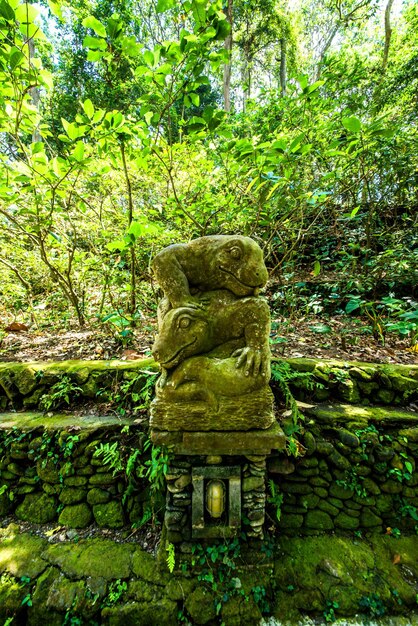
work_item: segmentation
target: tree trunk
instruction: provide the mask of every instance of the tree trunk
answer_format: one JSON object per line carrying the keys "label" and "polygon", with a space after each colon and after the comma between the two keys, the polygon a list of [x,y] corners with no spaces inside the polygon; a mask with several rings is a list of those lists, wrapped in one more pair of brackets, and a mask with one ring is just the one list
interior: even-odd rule
{"label": "tree trunk", "polygon": [[280,93],[283,98],[286,94],[286,40],[283,36],[280,40],[280,47],[281,51],[280,58]]}
{"label": "tree trunk", "polygon": [[[124,142],[122,140],[121,145],[121,154],[127,190],[128,196],[128,229],[131,225],[133,220],[133,199],[132,188],[127,165],[126,159]],[[131,315],[135,315],[136,307],[136,257],[134,245],[133,243],[130,248],[130,267],[131,279],[130,310]],[[132,319],[132,326],[135,326],[135,321]]]}
{"label": "tree trunk", "polygon": [[228,21],[230,25],[230,31],[226,39],[225,38],[224,46],[227,51],[229,55],[228,63],[224,64],[223,79],[223,89],[224,107],[225,111],[230,112],[231,105],[230,98],[230,89],[232,65],[232,45],[233,9],[233,0],[228,0],[226,11],[227,22]]}
{"label": "tree trunk", "polygon": [[385,44],[382,65],[382,76],[385,73],[388,60],[390,44],[392,32],[390,21],[390,15],[393,3],[394,0],[388,0],[385,11]]}
{"label": "tree trunk", "polygon": [[[29,91],[32,101],[34,106],[39,110],[40,95],[38,87],[31,87]],[[34,58],[35,54],[35,46],[33,38],[29,38],[28,43],[29,55],[30,59]],[[41,133],[37,127],[32,134],[32,141],[33,143],[42,141]]]}
{"label": "tree trunk", "polygon": [[243,112],[247,111],[246,110],[247,101],[251,96],[251,61],[244,48],[244,59],[242,65],[242,73],[243,95]]}

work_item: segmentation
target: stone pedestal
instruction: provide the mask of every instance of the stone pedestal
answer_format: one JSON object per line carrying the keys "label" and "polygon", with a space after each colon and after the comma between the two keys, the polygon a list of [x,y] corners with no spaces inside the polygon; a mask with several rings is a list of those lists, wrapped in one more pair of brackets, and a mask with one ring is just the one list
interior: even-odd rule
{"label": "stone pedestal", "polygon": [[[226,538],[236,535],[241,529],[250,537],[262,539],[265,516],[266,486],[266,457],[274,450],[282,450],[285,446],[285,437],[277,422],[265,430],[200,432],[151,430],[151,439],[155,445],[171,445],[174,455],[167,477],[167,498],[165,520],[168,542],[175,543],[197,539]],[[211,488],[219,499],[215,517],[210,511]]]}

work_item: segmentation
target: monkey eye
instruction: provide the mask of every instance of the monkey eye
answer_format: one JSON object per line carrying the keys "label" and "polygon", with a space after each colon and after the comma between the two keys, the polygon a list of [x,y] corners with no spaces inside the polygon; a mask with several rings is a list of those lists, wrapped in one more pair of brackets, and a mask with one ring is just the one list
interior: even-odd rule
{"label": "monkey eye", "polygon": [[191,321],[189,317],[181,317],[178,323],[178,327],[181,328],[188,328],[190,325]]}
{"label": "monkey eye", "polygon": [[230,254],[233,259],[237,259],[237,260],[241,258],[241,252],[240,248],[236,247],[234,247],[230,249]]}

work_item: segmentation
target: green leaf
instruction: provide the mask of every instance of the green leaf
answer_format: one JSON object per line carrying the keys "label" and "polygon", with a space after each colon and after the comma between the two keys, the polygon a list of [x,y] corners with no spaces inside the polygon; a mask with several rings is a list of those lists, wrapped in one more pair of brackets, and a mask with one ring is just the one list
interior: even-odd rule
{"label": "green leaf", "polygon": [[100,37],[106,37],[106,29],[104,25],[92,15],[89,16],[83,19],[82,24],[85,28],[90,28]]}
{"label": "green leaf", "polygon": [[103,118],[105,114],[105,110],[103,109],[98,109],[94,114],[94,115],[92,119],[92,123],[95,124],[99,123]]}
{"label": "green leaf", "polygon": [[53,15],[57,17],[61,20],[63,19],[62,10],[62,9],[58,3],[51,0],[48,0],[48,5],[50,10]]}
{"label": "green leaf", "polygon": [[79,136],[79,130],[77,126],[75,124],[71,123],[67,125],[66,131],[67,133],[71,140],[72,139],[73,140],[78,138]]}
{"label": "green leaf", "polygon": [[176,6],[177,2],[176,0],[158,0],[156,10],[157,13],[161,13],[173,8]]}
{"label": "green leaf", "polygon": [[319,261],[317,259],[314,263],[314,265],[312,273],[313,276],[318,276],[320,273],[321,269],[321,265]]}
{"label": "green leaf", "polygon": [[107,249],[112,252],[117,250],[120,251],[124,251],[130,245],[124,240],[114,240],[113,242],[109,242],[106,246]]}
{"label": "green leaf", "polygon": [[99,49],[100,50],[105,50],[107,49],[107,45],[106,41],[102,38],[92,37],[94,36],[87,35],[83,40],[83,47],[84,47],[95,50]]}
{"label": "green leaf", "polygon": [[326,82],[323,80],[319,80],[314,83],[306,87],[304,90],[307,94],[311,94],[324,84]]}
{"label": "green leaf", "polygon": [[323,324],[317,324],[309,327],[310,330],[315,333],[322,334],[326,334],[332,332],[332,328],[327,325]]}
{"label": "green leaf", "polygon": [[346,313],[350,313],[360,308],[361,306],[361,302],[360,298],[353,298],[346,303],[345,311]]}
{"label": "green leaf", "polygon": [[83,109],[89,119],[92,119],[94,115],[94,106],[90,99],[86,99],[82,104]]}
{"label": "green leaf", "polygon": [[411,475],[413,471],[413,467],[411,462],[409,461],[405,461],[404,464],[407,471],[408,471]]}
{"label": "green leaf", "polygon": [[352,210],[350,214],[350,218],[351,218],[355,217],[359,210],[360,210],[360,206],[355,207],[353,210]]}
{"label": "green leaf", "polygon": [[342,119],[342,123],[343,125],[346,129],[347,130],[351,132],[356,133],[360,132],[361,128],[361,122],[357,117],[353,116],[349,117],[343,117]]}
{"label": "green leaf", "polygon": [[72,155],[76,161],[80,162],[82,161],[84,156],[85,146],[83,142],[82,141],[78,141],[73,151]]}
{"label": "green leaf", "polygon": [[144,53],[144,60],[147,65],[152,66],[154,65],[154,55],[150,50],[146,50]]}
{"label": "green leaf", "polygon": [[18,5],[15,12],[16,20],[24,24],[33,23],[36,18],[39,14],[38,9],[32,4],[27,3],[29,2],[25,2]]}
{"label": "green leaf", "polygon": [[136,239],[144,234],[144,229],[145,231],[144,225],[138,222],[134,221],[133,221],[130,226],[127,232],[128,234],[133,235],[134,239]]}
{"label": "green leaf", "polygon": [[10,66],[13,71],[17,66],[21,64],[25,57],[25,56],[21,51],[16,48],[12,48],[12,50],[10,53]]}
{"label": "green leaf", "polygon": [[14,21],[15,19],[15,13],[13,9],[8,3],[7,1],[3,0],[0,3],[0,16],[9,21]]}
{"label": "green leaf", "polygon": [[144,116],[145,120],[148,125],[150,124],[154,114],[152,111],[147,111]]}
{"label": "green leaf", "polygon": [[199,106],[200,102],[200,98],[198,94],[196,93],[191,93],[189,94],[188,94],[192,104],[197,107]]}
{"label": "green leaf", "polygon": [[193,16],[196,22],[196,27],[201,28],[206,22],[206,15],[207,17],[206,8],[206,0],[192,0],[192,10]]}

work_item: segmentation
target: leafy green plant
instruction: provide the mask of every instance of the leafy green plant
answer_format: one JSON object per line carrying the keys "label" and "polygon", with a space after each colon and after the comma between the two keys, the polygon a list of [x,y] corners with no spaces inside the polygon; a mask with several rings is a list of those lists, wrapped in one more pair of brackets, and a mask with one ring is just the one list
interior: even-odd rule
{"label": "leafy green plant", "polygon": [[111,582],[109,585],[108,591],[101,604],[102,607],[109,607],[113,606],[118,603],[123,596],[126,592],[128,588],[127,582],[120,579]]}
{"label": "leafy green plant", "polygon": [[339,608],[339,603],[335,601],[332,601],[328,600],[326,604],[326,607],[323,613],[325,621],[328,623],[333,623],[336,619],[335,610]]}
{"label": "leafy green plant", "polygon": [[351,466],[346,472],[346,477],[335,482],[340,486],[344,487],[345,489],[352,490],[361,498],[366,498],[368,495],[367,491],[363,485],[364,477],[358,474],[356,470],[357,466]]}
{"label": "leafy green plant", "polygon": [[268,483],[270,494],[267,498],[267,502],[272,505],[275,509],[275,513],[277,521],[279,522],[281,518],[281,506],[283,502],[283,494],[279,492],[279,489],[272,479],[269,479]]}
{"label": "leafy green plant", "polygon": [[386,612],[386,608],[383,602],[380,597],[380,595],[376,593],[373,593],[369,595],[362,596],[359,602],[359,606],[360,610],[365,611],[369,615],[373,617],[379,617],[383,616]]}
{"label": "leafy green plant", "polygon": [[169,542],[166,546],[167,556],[166,560],[168,568],[170,573],[174,573],[173,572],[175,568],[175,548],[173,544]]}
{"label": "leafy green plant", "polygon": [[162,446],[153,446],[152,442],[149,439],[144,445],[144,451],[151,450],[151,458],[145,461],[144,465],[145,469],[145,475],[149,480],[151,487],[151,494],[159,491],[165,487],[165,476],[168,472],[170,461],[172,457],[172,453],[168,447]]}
{"label": "leafy green plant", "polygon": [[81,388],[73,382],[69,376],[64,375],[53,385],[47,393],[43,394],[39,402],[40,408],[45,412],[61,407],[64,403],[68,405],[82,392]]}
{"label": "leafy green plant", "polygon": [[[134,413],[148,408],[154,394],[155,384],[158,372],[144,370],[140,370],[130,378],[121,382],[113,392],[111,398],[112,403],[116,405],[116,409],[119,414],[123,416],[130,411]],[[97,395],[99,396],[107,391],[101,388]]]}
{"label": "leafy green plant", "polygon": [[260,610],[264,614],[268,614],[270,611],[270,606],[266,598],[267,594],[265,587],[261,585],[253,586],[250,591],[253,597],[254,601]]}
{"label": "leafy green plant", "polygon": [[114,476],[120,472],[124,471],[124,465],[121,458],[119,447],[119,443],[120,442],[116,441],[111,444],[111,442],[99,443],[94,452],[92,456],[98,458],[103,457],[103,464],[108,466],[110,471],[112,470]]}

